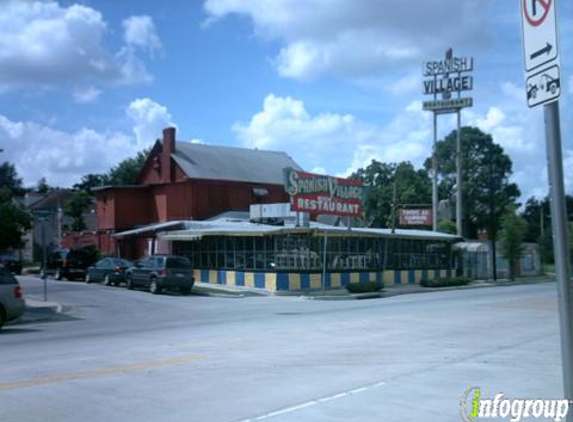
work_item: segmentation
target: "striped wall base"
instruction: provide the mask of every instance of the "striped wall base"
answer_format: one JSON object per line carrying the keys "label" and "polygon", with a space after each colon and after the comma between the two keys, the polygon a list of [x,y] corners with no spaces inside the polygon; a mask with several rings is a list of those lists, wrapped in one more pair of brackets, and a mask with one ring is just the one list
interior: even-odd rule
{"label": "striped wall base", "polygon": [[[195,280],[206,283],[264,289],[270,291],[303,291],[320,290],[322,286],[322,273],[294,272],[251,272],[220,270],[194,270]],[[425,279],[435,279],[443,277],[450,277],[455,272],[451,269],[432,269],[430,270],[391,270],[380,272],[350,272],[326,273],[324,289],[337,289],[345,286],[349,283],[371,281],[382,281],[385,285],[418,284]]]}

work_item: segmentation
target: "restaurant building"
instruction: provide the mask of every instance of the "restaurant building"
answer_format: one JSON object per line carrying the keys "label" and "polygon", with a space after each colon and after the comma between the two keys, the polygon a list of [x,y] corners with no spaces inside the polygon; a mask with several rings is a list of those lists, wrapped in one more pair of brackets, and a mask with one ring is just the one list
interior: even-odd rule
{"label": "restaurant building", "polygon": [[[104,187],[97,190],[98,240],[100,247],[105,253],[135,259],[147,254],[162,253],[184,255],[191,259],[197,281],[278,291],[298,291],[341,288],[352,282],[381,281],[387,284],[416,284],[422,280],[451,276],[456,269],[451,245],[462,239],[455,236],[423,230],[385,229],[347,227],[351,217],[362,215],[363,182],[306,173],[286,153],[176,142],[174,128],[167,128],[163,134],[163,141],[155,144],[147,159],[135,186]],[[326,214],[334,216],[339,225],[326,225],[321,218]]]}

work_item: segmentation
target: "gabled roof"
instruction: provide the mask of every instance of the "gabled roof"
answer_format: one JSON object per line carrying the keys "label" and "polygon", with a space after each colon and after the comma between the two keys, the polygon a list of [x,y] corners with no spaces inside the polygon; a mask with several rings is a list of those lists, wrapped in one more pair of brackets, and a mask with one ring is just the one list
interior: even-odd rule
{"label": "gabled roof", "polygon": [[171,156],[190,179],[206,179],[238,181],[255,183],[284,184],[284,179],[283,169],[289,167],[299,170],[303,169],[287,154],[283,152],[199,144],[184,142],[176,142],[176,152]]}

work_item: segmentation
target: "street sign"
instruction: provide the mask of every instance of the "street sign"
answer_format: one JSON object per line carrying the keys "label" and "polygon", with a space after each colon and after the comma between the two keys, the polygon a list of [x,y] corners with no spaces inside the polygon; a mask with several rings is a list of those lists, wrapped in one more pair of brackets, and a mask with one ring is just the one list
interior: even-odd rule
{"label": "street sign", "polygon": [[552,66],[544,69],[528,77],[526,81],[527,101],[529,107],[533,108],[539,105],[554,101],[559,98],[561,90],[561,82],[559,69],[557,65]]}
{"label": "street sign", "polygon": [[556,17],[556,0],[521,0],[524,55],[525,70],[529,73],[545,65],[548,67],[556,62],[559,56]]}
{"label": "street sign", "polygon": [[524,61],[526,76],[526,95],[528,106],[532,108],[558,100],[561,93],[561,85],[556,15],[556,0],[521,0],[522,21],[524,54]]}

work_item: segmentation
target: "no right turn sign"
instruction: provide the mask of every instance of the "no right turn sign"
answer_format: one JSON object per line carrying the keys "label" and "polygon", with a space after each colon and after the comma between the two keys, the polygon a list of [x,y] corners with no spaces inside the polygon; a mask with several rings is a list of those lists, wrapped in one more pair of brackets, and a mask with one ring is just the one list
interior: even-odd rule
{"label": "no right turn sign", "polygon": [[526,76],[526,89],[528,105],[532,107],[558,99],[561,90],[558,41],[556,15],[556,0],[520,0],[522,13],[522,19],[524,54],[524,61]]}

